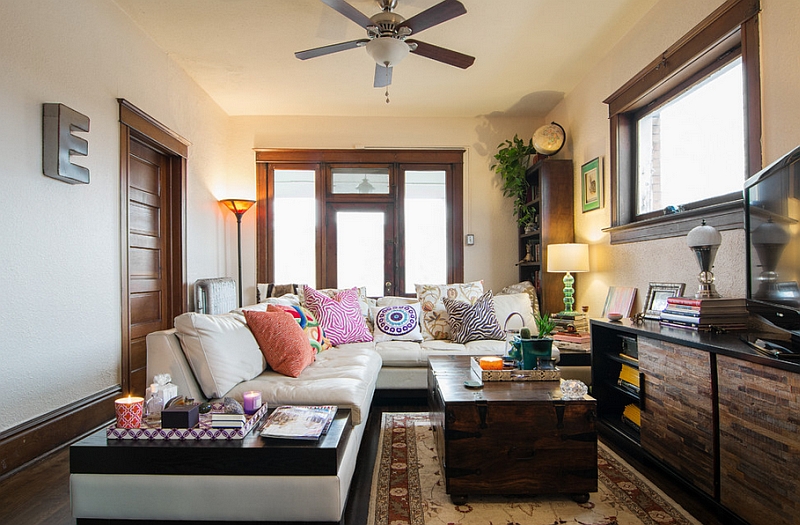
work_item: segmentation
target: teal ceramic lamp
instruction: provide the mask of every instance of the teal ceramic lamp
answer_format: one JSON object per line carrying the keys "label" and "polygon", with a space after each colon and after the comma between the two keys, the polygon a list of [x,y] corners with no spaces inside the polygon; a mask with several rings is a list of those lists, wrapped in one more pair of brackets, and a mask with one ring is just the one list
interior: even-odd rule
{"label": "teal ceramic lamp", "polygon": [[565,272],[565,275],[563,279],[564,287],[563,291],[564,295],[564,313],[568,314],[575,313],[574,306],[574,278],[571,273],[584,272],[589,272],[589,257],[587,244],[568,243],[566,244],[551,244],[547,246],[547,271],[552,273]]}

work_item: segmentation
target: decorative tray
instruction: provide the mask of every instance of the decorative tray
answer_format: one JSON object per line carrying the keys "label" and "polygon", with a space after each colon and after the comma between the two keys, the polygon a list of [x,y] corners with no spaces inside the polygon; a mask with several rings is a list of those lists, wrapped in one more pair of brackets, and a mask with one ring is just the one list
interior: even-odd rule
{"label": "decorative tray", "polygon": [[561,371],[557,367],[552,370],[524,370],[516,368],[512,369],[492,370],[485,370],[481,369],[479,362],[480,357],[471,357],[471,366],[472,372],[484,381],[557,381],[561,379]]}
{"label": "decorative tray", "polygon": [[198,425],[192,428],[165,428],[142,421],[141,428],[132,429],[120,428],[113,425],[106,429],[107,439],[112,440],[178,440],[182,441],[193,440],[234,440],[243,439],[263,416],[268,412],[268,407],[266,403],[255,413],[251,416],[246,416],[246,423],[240,428],[212,428],[211,421],[212,413],[221,413],[225,410],[223,403],[212,403],[212,411],[205,414],[200,414]]}

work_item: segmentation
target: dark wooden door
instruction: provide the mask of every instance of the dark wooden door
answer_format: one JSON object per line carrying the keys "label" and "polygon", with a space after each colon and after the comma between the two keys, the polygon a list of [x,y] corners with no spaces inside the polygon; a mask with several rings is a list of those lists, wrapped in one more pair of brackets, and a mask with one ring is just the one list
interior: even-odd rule
{"label": "dark wooden door", "polygon": [[171,327],[173,321],[165,316],[170,312],[168,279],[171,273],[169,266],[170,240],[168,234],[170,213],[168,200],[170,160],[168,156],[136,140],[131,140],[129,149],[128,208],[128,321],[129,345],[128,366],[130,381],[130,392],[143,395],[146,384],[146,349],[145,338],[148,333]]}
{"label": "dark wooden door", "polygon": [[184,238],[186,160],[188,156],[188,142],[124,100],[120,99],[120,130],[121,258],[122,288],[121,292],[122,326],[121,349],[121,389],[124,394],[144,395],[149,377],[158,371],[148,374],[146,367],[146,335],[153,331],[172,327],[174,317],[187,309]]}

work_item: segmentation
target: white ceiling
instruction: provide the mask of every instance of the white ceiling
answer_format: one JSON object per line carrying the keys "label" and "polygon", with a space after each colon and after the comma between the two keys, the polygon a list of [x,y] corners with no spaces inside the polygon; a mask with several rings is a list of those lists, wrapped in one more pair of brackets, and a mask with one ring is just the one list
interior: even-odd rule
{"label": "white ceiling", "polygon": [[[411,54],[394,68],[389,104],[385,103],[384,89],[372,87],[375,65],[363,47],[303,61],[296,59],[293,52],[366,37],[365,30],[318,0],[113,0],[230,115],[390,116],[395,117],[473,117],[481,115],[544,116],[583,78],[586,73],[658,0],[461,0],[468,13],[422,32],[414,38],[476,57],[474,65],[465,70]],[[437,4],[438,0],[399,0],[396,12],[407,18]],[[376,0],[349,0],[350,4],[369,17],[379,11]]]}

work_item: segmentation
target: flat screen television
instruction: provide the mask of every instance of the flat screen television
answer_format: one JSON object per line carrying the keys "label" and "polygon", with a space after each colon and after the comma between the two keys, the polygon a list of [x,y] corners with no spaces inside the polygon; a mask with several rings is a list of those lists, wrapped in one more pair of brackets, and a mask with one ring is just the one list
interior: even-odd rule
{"label": "flat screen television", "polygon": [[747,286],[748,310],[787,333],[795,349],[800,341],[800,254],[800,146],[745,181],[744,190],[747,272]]}

